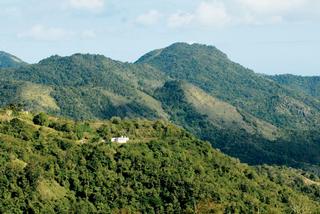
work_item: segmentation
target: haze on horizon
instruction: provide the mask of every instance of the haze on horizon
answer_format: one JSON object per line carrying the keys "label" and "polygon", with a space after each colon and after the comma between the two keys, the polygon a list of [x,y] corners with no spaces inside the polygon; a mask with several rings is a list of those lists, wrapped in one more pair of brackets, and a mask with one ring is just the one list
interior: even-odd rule
{"label": "haze on horizon", "polygon": [[144,54],[154,49],[162,48],[176,42],[200,43],[215,46],[224,52],[233,60],[259,73],[273,74],[288,73],[303,75],[320,75],[320,64],[316,50],[320,49],[320,31],[319,27],[320,15],[320,2],[316,0],[176,0],[161,0],[157,1],[143,0],[132,1],[100,0],[1,0],[0,5],[0,24],[1,28],[0,41],[0,50],[8,52],[30,63],[36,62],[51,55],[70,55],[76,53],[95,53],[123,61],[134,61]]}

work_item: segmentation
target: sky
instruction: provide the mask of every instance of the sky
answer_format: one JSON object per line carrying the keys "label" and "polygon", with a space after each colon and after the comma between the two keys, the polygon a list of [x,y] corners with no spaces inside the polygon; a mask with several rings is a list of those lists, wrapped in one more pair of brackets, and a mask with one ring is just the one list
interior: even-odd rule
{"label": "sky", "polygon": [[165,47],[175,42],[201,43],[215,46],[227,54],[230,59],[258,73],[273,74],[279,74],[288,73],[307,76],[314,75],[320,75],[320,62],[319,58],[320,42],[320,0],[156,0],[21,0],[0,0],[0,50],[8,52],[30,63],[35,63],[52,55],[66,56],[76,53],[84,53],[101,54],[117,60],[132,62],[151,50]]}

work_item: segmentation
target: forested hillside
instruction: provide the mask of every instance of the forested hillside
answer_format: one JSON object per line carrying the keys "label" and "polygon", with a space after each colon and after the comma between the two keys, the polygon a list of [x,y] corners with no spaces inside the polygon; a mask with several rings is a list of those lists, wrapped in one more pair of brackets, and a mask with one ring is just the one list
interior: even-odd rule
{"label": "forested hillside", "polygon": [[314,128],[307,130],[283,130],[276,127],[230,105],[217,99],[214,99],[199,89],[185,82],[179,82],[173,81],[167,83],[160,89],[155,92],[156,98],[161,101],[164,108],[169,114],[171,119],[191,132],[212,143],[214,147],[218,148],[225,153],[239,158],[245,162],[255,165],[265,163],[270,164],[287,165],[312,170],[320,174],[317,164],[320,162],[319,150],[320,152],[320,133],[318,129]]}
{"label": "forested hillside", "polygon": [[[109,121],[76,121],[48,116],[43,113],[34,115],[29,112],[18,112],[14,106],[0,111],[0,170],[2,174],[0,181],[0,213],[7,213],[199,213],[320,213],[319,196],[320,189],[319,177],[287,168],[277,168],[264,166],[255,168],[241,163],[237,160],[226,156],[214,149],[207,143],[197,139],[187,132],[165,121],[150,121],[138,119],[128,120],[113,118]],[[109,142],[111,137],[125,135],[130,136],[130,141],[123,145]]]}
{"label": "forested hillside", "polygon": [[83,55],[77,54],[70,57],[64,57],[54,56],[44,60],[38,64],[26,66],[15,70],[1,70],[0,77],[3,81],[1,93],[12,95],[0,98],[2,107],[12,103],[22,103],[29,109],[35,109],[45,111],[78,119],[103,118],[111,118],[112,116],[131,117],[165,118],[167,114],[162,111],[161,105],[148,94],[154,88],[160,86],[165,79],[162,74],[149,66],[135,66],[111,60],[103,56],[97,55]]}
{"label": "forested hillside", "polygon": [[310,169],[319,173],[320,155],[319,136],[320,114],[320,100],[318,96],[317,78],[303,79],[292,76],[290,81],[283,77],[271,77],[258,74],[232,61],[223,53],[214,47],[197,44],[176,43],[166,48],[153,51],[140,58],[136,63],[124,63],[110,59],[101,55],[77,54],[67,57],[53,56],[43,60],[36,64],[23,66],[18,68],[0,69],[0,106],[7,106],[11,104],[23,105],[23,109],[35,112],[47,112],[51,114],[80,120],[87,119],[109,119],[114,116],[133,118],[161,119],[181,126],[201,139],[209,141],[215,147],[228,154],[238,158],[249,164],[261,164],[265,163],[291,166]]}
{"label": "forested hillside", "polygon": [[189,82],[205,91],[211,95],[231,104],[236,107],[241,109],[278,127],[292,127],[307,128],[312,124],[317,126],[320,122],[320,100],[302,96],[272,81],[228,59],[226,55],[214,47],[210,46],[196,44],[190,45],[183,43],[176,43],[166,48],[154,51],[147,54],[137,61],[138,64],[150,64],[171,77],[176,80],[183,80]]}
{"label": "forested hillside", "polygon": [[282,85],[286,86],[298,92],[304,92],[304,93],[317,98],[320,98],[320,76],[308,77],[299,76],[291,75],[276,75],[274,76],[267,76],[271,79],[277,82]]}

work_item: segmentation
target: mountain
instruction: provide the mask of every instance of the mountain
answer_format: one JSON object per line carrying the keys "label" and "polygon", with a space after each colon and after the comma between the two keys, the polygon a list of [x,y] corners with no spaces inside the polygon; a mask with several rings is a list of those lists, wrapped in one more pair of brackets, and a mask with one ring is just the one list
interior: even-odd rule
{"label": "mountain", "polygon": [[184,128],[201,139],[208,141],[223,152],[241,159],[241,161],[254,165],[267,163],[271,164],[286,165],[311,170],[320,174],[319,164],[320,160],[319,132],[320,118],[320,98],[297,88],[290,87],[275,80],[268,76],[257,74],[251,70],[231,61],[226,55],[213,46],[194,44],[177,43],[168,47],[153,51],[143,56],[136,63],[123,63],[100,55],[76,54],[67,57],[53,56],[43,60],[36,64],[28,65],[14,69],[0,69],[0,106],[7,106],[11,104],[22,104],[24,110],[39,112],[43,111],[52,114],[80,120],[103,119],[109,119],[114,116],[125,118],[145,118],[153,120],[160,119],[172,122]]}
{"label": "mountain", "polygon": [[[309,164],[317,165],[320,161],[318,153],[320,149],[319,129],[312,129],[304,131],[288,130],[279,128],[269,123],[231,105],[209,95],[202,90],[191,84],[183,81],[170,81],[155,92],[155,97],[161,102],[164,109],[169,114],[172,121],[198,136],[202,139],[211,142],[214,147],[218,148],[225,153],[238,158],[247,163],[255,165],[260,164],[274,164],[283,165],[283,164],[300,168],[310,169],[315,168]],[[320,173],[318,166],[315,172]]]}
{"label": "mountain", "polygon": [[296,91],[304,92],[305,94],[318,98],[320,98],[320,76],[308,77],[291,75],[289,74],[287,75],[283,75],[267,76],[271,79],[275,81],[280,84],[285,86]]}
{"label": "mountain", "polygon": [[27,64],[20,59],[18,58],[17,57],[5,52],[1,51],[0,52],[0,68],[16,68]]}
{"label": "mountain", "polygon": [[[76,54],[69,57],[64,57],[54,56],[47,59],[43,60],[38,64],[25,66],[9,72],[4,69],[0,74],[0,79],[2,79],[2,93],[8,94],[14,94],[11,98],[17,99],[31,109],[35,109],[72,117],[77,119],[102,118],[110,118],[115,115],[123,117],[127,116],[132,117],[165,118],[166,114],[162,109],[160,103],[149,95],[150,91],[160,86],[165,78],[153,68],[149,66],[134,66],[130,64],[118,62],[99,55],[84,55]],[[0,100],[3,106],[14,101],[3,96]],[[17,86],[12,89],[12,85]]]}
{"label": "mountain", "polygon": [[[49,116],[43,113],[36,115],[26,111],[20,112],[15,109],[0,109],[0,168],[1,172],[0,213],[125,213],[287,213],[320,213],[319,193],[319,178],[314,175],[291,169],[265,166],[251,167],[225,155],[214,149],[209,144],[198,139],[184,130],[165,121],[151,121],[139,119],[123,120],[115,117],[108,121],[77,121]],[[110,138],[126,134],[130,139],[129,143],[121,145],[109,142]]]}
{"label": "mountain", "polygon": [[135,64],[147,64],[156,68],[169,76],[170,80],[161,88],[156,91],[155,97],[160,100],[164,108],[171,116],[172,120],[198,136],[202,139],[210,141],[215,147],[220,149],[225,153],[239,158],[243,161],[252,164],[282,164],[310,169],[315,167],[308,164],[318,165],[319,157],[316,153],[320,151],[319,144],[320,140],[318,136],[320,100],[301,92],[282,85],[262,75],[257,74],[228,59],[226,55],[214,47],[196,44],[190,45],[182,43],[178,43],[165,48],[151,52],[140,58]]}
{"label": "mountain", "polygon": [[196,44],[190,45],[183,43],[177,43],[165,48],[151,52],[140,58],[136,63],[139,64],[148,64],[158,69],[172,78],[176,80],[185,80],[202,89],[210,95],[230,104],[270,123],[279,127],[307,128],[311,124],[319,125],[319,117],[320,103],[318,99],[302,96],[262,76],[228,59],[226,55],[214,47],[210,46]]}

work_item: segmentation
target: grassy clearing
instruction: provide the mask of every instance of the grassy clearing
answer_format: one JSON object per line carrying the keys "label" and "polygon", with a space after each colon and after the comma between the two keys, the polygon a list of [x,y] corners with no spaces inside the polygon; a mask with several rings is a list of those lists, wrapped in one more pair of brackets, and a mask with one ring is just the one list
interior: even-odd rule
{"label": "grassy clearing", "polygon": [[59,110],[59,107],[53,97],[51,97],[50,93],[51,93],[53,89],[52,88],[47,86],[34,84],[28,83],[27,83],[20,89],[20,93],[19,95],[21,99],[25,101],[33,104],[33,106],[37,107],[38,110],[48,109],[53,110]]}

